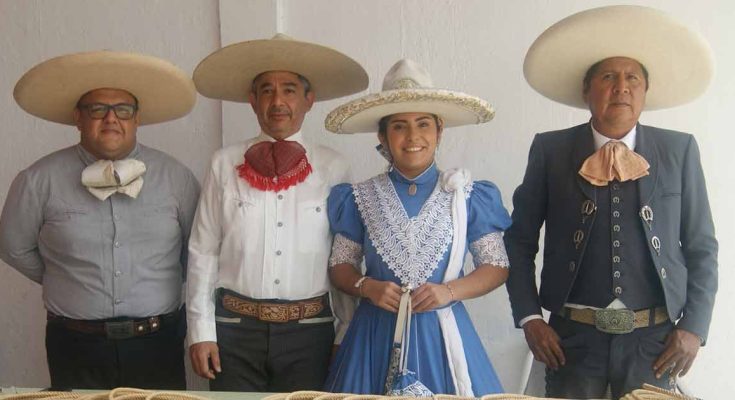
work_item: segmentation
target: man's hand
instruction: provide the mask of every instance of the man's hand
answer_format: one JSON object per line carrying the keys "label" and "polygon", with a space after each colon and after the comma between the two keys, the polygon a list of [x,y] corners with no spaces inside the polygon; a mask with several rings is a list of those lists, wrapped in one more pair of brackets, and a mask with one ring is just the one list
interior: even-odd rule
{"label": "man's hand", "polygon": [[523,325],[524,334],[529,347],[533,354],[535,359],[546,364],[547,367],[556,370],[565,364],[565,358],[560,344],[561,340],[555,331],[542,319],[534,319],[527,322]]}
{"label": "man's hand", "polygon": [[422,285],[413,291],[411,295],[413,312],[420,312],[429,311],[438,308],[447,304],[452,301],[452,294],[449,288],[443,284],[436,284],[427,282]]}
{"label": "man's hand", "polygon": [[699,337],[692,333],[682,329],[675,328],[669,334],[666,339],[664,350],[652,366],[659,380],[666,372],[670,370],[669,375],[675,377],[680,375],[683,376],[688,372],[692,365],[701,344]]}
{"label": "man's hand", "polygon": [[369,278],[364,281],[362,287],[362,294],[366,297],[375,305],[385,310],[395,313],[397,313],[400,302],[401,294],[401,287],[395,283],[390,281],[382,281]]}
{"label": "man's hand", "polygon": [[221,368],[217,342],[209,341],[192,344],[189,349],[192,366],[196,374],[207,379],[215,379],[215,370],[217,373],[221,372]]}

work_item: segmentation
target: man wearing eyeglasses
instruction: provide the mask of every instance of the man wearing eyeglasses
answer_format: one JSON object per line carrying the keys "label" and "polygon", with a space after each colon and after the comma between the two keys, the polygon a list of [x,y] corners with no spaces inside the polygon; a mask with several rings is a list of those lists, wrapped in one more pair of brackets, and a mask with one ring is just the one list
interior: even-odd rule
{"label": "man wearing eyeglasses", "polygon": [[174,65],[160,59],[134,54],[105,51],[66,55],[46,61],[29,70],[16,84],[14,95],[19,106],[31,114],[50,121],[76,126],[80,134],[80,143],[45,156],[18,174],[11,186],[0,219],[0,258],[20,273],[42,285],[44,305],[47,310],[46,349],[52,388],[112,388],[122,386],[185,390],[184,354],[185,320],[181,306],[181,290],[187,254],[187,240],[200,188],[191,171],[172,157],[136,142],[137,126],[171,120],[186,115],[194,105],[195,93],[191,79]]}

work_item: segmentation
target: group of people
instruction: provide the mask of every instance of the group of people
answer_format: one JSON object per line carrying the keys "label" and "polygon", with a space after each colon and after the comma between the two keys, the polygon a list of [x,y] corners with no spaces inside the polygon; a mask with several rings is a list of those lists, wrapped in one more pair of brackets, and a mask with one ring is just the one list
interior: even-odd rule
{"label": "group of people", "polygon": [[[462,301],[484,295],[506,283],[514,318],[536,359],[547,365],[547,396],[598,399],[609,389],[616,398],[646,383],[672,389],[676,377],[687,372],[707,336],[717,284],[717,243],[696,142],[691,135],[639,124],[644,108],[665,108],[691,101],[706,88],[711,70],[709,48],[697,34],[658,10],[631,5],[587,10],[559,21],[537,39],[527,54],[523,72],[532,88],[552,100],[591,111],[588,123],[534,137],[524,178],[514,195],[512,218],[505,209],[497,185],[472,179],[467,169],[440,170],[434,157],[447,128],[489,122],[495,113],[487,101],[461,92],[435,88],[425,68],[402,58],[385,75],[382,90],[340,105],[325,118],[326,129],[338,134],[377,132],[378,150],[390,164],[386,172],[360,183],[351,183],[349,162],[332,149],[313,143],[301,125],[314,102],[358,93],[368,87],[368,75],[357,62],[334,49],[277,35],[271,39],[241,42],[217,50],[202,61],[191,78],[167,61],[144,55],[107,51],[63,55],[35,66],[18,81],[13,95],[24,110],[46,120],[77,126],[80,143],[50,154],[21,172],[10,187],[0,219],[0,259],[41,286],[47,314],[46,347],[52,386],[59,388],[185,388],[184,355],[186,335],[193,371],[209,380],[211,390],[280,392],[309,389],[351,393],[478,396],[504,391]],[[201,189],[193,173],[172,157],[136,142],[137,126],[177,119],[193,109],[197,92],[210,98],[250,103],[259,123],[254,138],[216,151]],[[543,265],[538,291],[535,264],[541,226],[545,226]],[[464,267],[466,252],[471,253],[474,268]],[[547,323],[540,308],[551,313]]]}

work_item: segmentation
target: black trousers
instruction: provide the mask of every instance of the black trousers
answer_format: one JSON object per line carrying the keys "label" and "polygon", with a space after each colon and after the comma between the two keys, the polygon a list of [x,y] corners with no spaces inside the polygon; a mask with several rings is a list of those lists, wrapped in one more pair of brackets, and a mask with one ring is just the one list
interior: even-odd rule
{"label": "black trousers", "polygon": [[630,333],[621,335],[609,334],[598,331],[594,326],[575,322],[553,314],[548,322],[561,338],[562,347],[567,362],[556,371],[546,368],[546,397],[586,399],[603,398],[609,384],[613,398],[617,399],[635,389],[641,388],[644,382],[667,389],[672,389],[668,374],[657,380],[652,366],[654,362],[663,351],[666,337],[673,328],[673,324],[669,322],[650,327],[637,329]]}
{"label": "black trousers", "polygon": [[309,320],[280,323],[264,322],[223,309],[219,300],[216,309],[217,339],[222,370],[210,384],[211,391],[287,392],[302,390],[322,390],[327,374],[335,334],[331,309],[327,306],[321,314]]}
{"label": "black trousers", "polygon": [[68,328],[59,320],[49,319],[46,328],[46,341],[47,357],[52,387],[60,389],[110,389],[121,386],[151,389],[186,389],[184,358],[184,340],[186,332],[186,325],[183,309],[177,317],[170,321],[162,322],[160,330],[146,335],[124,339],[110,339],[97,334],[82,333]]}

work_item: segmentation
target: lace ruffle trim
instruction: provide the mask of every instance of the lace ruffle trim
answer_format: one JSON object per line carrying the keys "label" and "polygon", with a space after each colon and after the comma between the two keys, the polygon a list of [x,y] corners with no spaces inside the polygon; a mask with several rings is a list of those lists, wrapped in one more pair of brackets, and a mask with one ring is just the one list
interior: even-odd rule
{"label": "lace ruffle trim", "polygon": [[473,258],[473,262],[476,267],[483,264],[489,264],[495,266],[507,268],[509,267],[509,262],[501,232],[494,232],[485,235],[470,244],[469,248]]}
{"label": "lace ruffle trim", "polygon": [[344,263],[353,265],[355,267],[359,267],[361,263],[363,255],[363,250],[362,245],[349,239],[341,234],[339,233],[335,235],[329,260],[329,267]]}
{"label": "lace ruffle trim", "polygon": [[378,253],[391,271],[400,279],[403,285],[415,288],[427,281],[437,267],[452,240],[452,227],[451,210],[452,194],[442,190],[438,184],[416,217],[409,218],[387,174],[382,174],[353,186],[355,199],[371,240]]}

